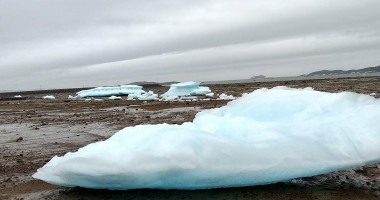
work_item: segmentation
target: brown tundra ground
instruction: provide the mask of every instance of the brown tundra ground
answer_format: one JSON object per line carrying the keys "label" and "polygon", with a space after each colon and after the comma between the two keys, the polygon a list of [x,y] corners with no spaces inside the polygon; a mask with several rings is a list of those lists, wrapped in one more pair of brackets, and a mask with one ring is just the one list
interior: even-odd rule
{"label": "brown tundra ground", "polygon": [[[119,130],[125,127],[141,124],[155,124],[162,123],[181,124],[185,122],[192,121],[196,113],[202,110],[224,106],[229,101],[221,101],[217,100],[189,102],[127,101],[125,97],[121,100],[110,100],[98,101],[68,100],[68,95],[73,95],[81,89],[65,89],[61,90],[53,90],[11,93],[0,93],[0,199],[148,199],[380,199],[380,165],[373,165],[311,177],[295,179],[287,182],[261,186],[188,191],[184,190],[152,190],[146,189],[122,191],[97,190],[78,188],[66,188],[49,184],[31,177],[34,173],[54,156],[72,152],[90,143],[107,139]],[[261,88],[269,88],[280,85],[295,88],[311,87],[320,91],[335,92],[348,91],[365,94],[376,93],[378,99],[380,92],[380,77],[364,77],[362,78],[349,78],[314,80],[214,85],[209,85],[212,91],[217,94],[224,93],[238,97],[245,93]],[[157,85],[145,86],[144,90],[151,90],[159,94],[164,93],[168,88]],[[48,94],[54,95],[57,99],[53,101],[43,101],[41,97]],[[22,98],[14,98],[15,95],[22,95]]]}

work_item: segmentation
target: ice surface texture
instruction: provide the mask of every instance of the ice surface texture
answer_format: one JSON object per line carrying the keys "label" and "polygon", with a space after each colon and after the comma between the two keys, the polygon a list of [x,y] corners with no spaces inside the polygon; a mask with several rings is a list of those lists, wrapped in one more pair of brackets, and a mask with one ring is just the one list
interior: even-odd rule
{"label": "ice surface texture", "polygon": [[380,101],[370,96],[346,92],[338,93],[327,93],[315,91],[309,88],[303,89],[291,89],[284,87],[277,87],[269,90],[260,89],[228,103],[228,105],[217,109],[205,110],[197,114],[194,121],[178,125],[159,124],[155,125],[140,125],[123,129],[107,140],[87,145],[74,153],[68,153],[62,157],[55,157],[32,176],[53,184],[65,186],[80,186],[90,188],[129,189],[137,188],[194,189],[256,185],[283,181],[298,177],[305,177],[380,162]]}
{"label": "ice surface texture", "polygon": [[210,87],[200,87],[198,83],[191,81],[187,82],[185,82],[174,84],[172,84],[167,92],[162,95],[160,95],[166,99],[170,98],[169,99],[180,96],[201,96],[211,92],[212,91],[208,88]]}
{"label": "ice surface texture", "polygon": [[134,85],[120,85],[122,86],[112,87],[99,87],[91,89],[79,91],[77,94],[77,97],[81,98],[90,97],[99,97],[116,96],[132,94],[139,93],[143,93],[142,86]]}

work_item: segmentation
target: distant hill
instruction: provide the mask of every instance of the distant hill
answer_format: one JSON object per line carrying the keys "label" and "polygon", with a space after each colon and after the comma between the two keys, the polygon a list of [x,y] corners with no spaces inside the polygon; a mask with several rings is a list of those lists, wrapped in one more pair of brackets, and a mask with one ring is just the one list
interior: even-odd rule
{"label": "distant hill", "polygon": [[159,83],[155,82],[142,81],[140,82],[133,82],[128,84],[133,85],[138,85],[142,86],[147,85],[156,85]]}
{"label": "distant hill", "polygon": [[305,75],[301,75],[304,76],[313,76],[330,75],[348,74],[365,73],[375,73],[380,72],[380,66],[376,66],[378,67],[371,67],[355,70],[324,70],[313,72],[309,74]]}
{"label": "distant hill", "polygon": [[160,82],[162,83],[155,82],[141,81],[139,82],[133,82],[128,84],[133,85],[148,86],[171,86],[169,85],[176,83],[180,83],[176,81],[166,82]]}
{"label": "distant hill", "polygon": [[171,81],[169,82],[165,82],[159,83],[160,85],[165,86],[170,86],[172,84],[180,83],[176,81]]}

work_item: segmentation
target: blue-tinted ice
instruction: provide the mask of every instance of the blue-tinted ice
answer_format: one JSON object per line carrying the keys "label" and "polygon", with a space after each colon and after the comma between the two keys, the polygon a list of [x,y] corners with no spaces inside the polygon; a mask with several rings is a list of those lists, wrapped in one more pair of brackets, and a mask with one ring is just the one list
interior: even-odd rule
{"label": "blue-tinted ice", "polygon": [[318,92],[311,89],[291,89],[283,87],[278,87],[269,90],[265,89],[257,90],[233,101],[221,108],[202,111],[196,115],[195,121],[178,125],[165,124],[128,127],[118,132],[106,141],[90,144],[73,153],[68,153],[62,157],[55,157],[32,176],[53,184],[65,186],[80,186],[90,188],[129,189],[137,188],[188,189],[196,189],[243,186],[272,183],[299,177],[311,176],[373,163],[380,162],[380,101],[370,96],[346,92],[338,93],[330,93]]}

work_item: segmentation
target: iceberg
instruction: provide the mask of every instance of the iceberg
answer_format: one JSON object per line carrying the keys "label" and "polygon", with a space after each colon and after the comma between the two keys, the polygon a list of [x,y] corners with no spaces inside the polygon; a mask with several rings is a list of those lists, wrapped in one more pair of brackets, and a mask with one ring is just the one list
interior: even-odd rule
{"label": "iceberg", "polygon": [[211,91],[209,87],[205,87],[203,86],[201,87],[200,87],[197,89],[191,91],[190,94],[190,95],[195,96],[205,96],[210,93],[211,93]]}
{"label": "iceberg", "polygon": [[55,100],[55,97],[52,95],[47,95],[42,98],[45,100]]}
{"label": "iceberg", "polygon": [[173,99],[174,97],[185,96],[203,96],[212,91],[208,88],[210,87],[200,87],[198,83],[191,81],[187,82],[184,82],[180,83],[172,84],[167,92],[161,95],[164,99]]}
{"label": "iceberg", "polygon": [[99,87],[91,89],[85,90],[84,90],[77,92],[77,96],[78,98],[95,97],[102,97],[119,96],[132,94],[137,93],[142,93],[146,91],[142,90],[142,86],[134,85],[120,85],[122,86],[110,87]]}
{"label": "iceberg", "polygon": [[155,125],[141,125],[125,128],[106,140],[90,144],[73,153],[68,153],[61,157],[55,156],[32,176],[52,184],[70,187],[103,188],[114,190],[145,188],[174,189],[200,189],[259,185],[289,180],[294,178],[312,176],[380,162],[380,100],[368,95],[347,92],[335,93],[318,92],[310,88],[300,89],[292,89],[285,87],[276,87],[272,89],[260,89],[239,98],[222,107],[199,112],[192,122],[187,122],[180,125],[159,124]]}

